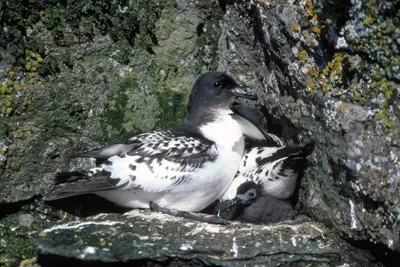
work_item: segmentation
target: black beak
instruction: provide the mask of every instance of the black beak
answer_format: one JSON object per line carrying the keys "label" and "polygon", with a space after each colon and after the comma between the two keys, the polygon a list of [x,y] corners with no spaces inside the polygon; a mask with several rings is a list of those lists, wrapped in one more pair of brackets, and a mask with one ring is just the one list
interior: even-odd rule
{"label": "black beak", "polygon": [[238,197],[236,197],[230,201],[229,206],[231,207],[239,205],[245,205],[250,204],[254,202],[253,200],[249,200]]}
{"label": "black beak", "polygon": [[258,98],[256,94],[249,91],[249,90],[242,87],[237,87],[232,90],[234,96],[243,98],[251,100],[257,100]]}

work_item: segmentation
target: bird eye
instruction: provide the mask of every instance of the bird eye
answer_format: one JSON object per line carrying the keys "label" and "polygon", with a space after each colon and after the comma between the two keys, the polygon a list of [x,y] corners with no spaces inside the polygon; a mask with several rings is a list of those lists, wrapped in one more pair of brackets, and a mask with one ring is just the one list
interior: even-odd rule
{"label": "bird eye", "polygon": [[214,87],[221,88],[223,84],[222,81],[218,81],[214,83]]}

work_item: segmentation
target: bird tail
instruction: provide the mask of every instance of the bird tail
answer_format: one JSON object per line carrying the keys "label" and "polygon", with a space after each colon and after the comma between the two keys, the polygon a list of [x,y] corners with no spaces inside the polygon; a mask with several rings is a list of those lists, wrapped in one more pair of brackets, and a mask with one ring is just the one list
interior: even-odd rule
{"label": "bird tail", "polygon": [[310,155],[313,151],[315,147],[315,142],[311,142],[303,146],[298,147],[294,147],[292,152],[288,154],[287,158],[285,158],[282,162],[281,169],[284,170],[293,170],[297,175],[302,176],[303,173],[307,167],[309,163],[309,162],[306,157]]}
{"label": "bird tail", "polygon": [[315,147],[315,143],[316,142],[312,141],[303,146],[293,148],[298,151],[295,151],[289,155],[289,158],[303,157],[304,158],[310,155],[313,151]]}
{"label": "bird tail", "polygon": [[86,193],[79,190],[79,185],[81,181],[88,178],[87,173],[83,172],[62,172],[56,174],[55,183],[53,188],[51,192],[46,195],[43,199],[45,201],[51,201],[55,200],[69,197]]}
{"label": "bird tail", "polygon": [[315,147],[315,143],[311,142],[303,146],[289,147],[291,146],[284,147],[276,152],[277,153],[271,157],[276,157],[269,166],[270,171],[268,175],[268,179],[263,180],[269,185],[265,187],[267,192],[273,196],[282,199],[284,199],[292,196],[299,184],[299,180],[303,177],[305,171],[309,163],[307,158],[313,151]]}
{"label": "bird tail", "polygon": [[310,155],[313,151],[315,147],[315,142],[311,142],[303,146],[284,146],[279,148],[273,153],[259,160],[258,165],[262,165],[274,162],[277,163],[277,162],[281,162],[288,159],[303,158],[305,158]]}

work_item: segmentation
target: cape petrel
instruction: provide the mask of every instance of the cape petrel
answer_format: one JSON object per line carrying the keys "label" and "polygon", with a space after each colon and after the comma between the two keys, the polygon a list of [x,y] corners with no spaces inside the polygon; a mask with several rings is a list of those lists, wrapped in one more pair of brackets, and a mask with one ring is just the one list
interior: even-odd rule
{"label": "cape petrel", "polygon": [[246,142],[245,153],[243,157],[238,171],[229,187],[220,199],[221,201],[233,199],[235,196],[240,185],[249,181],[253,181],[262,187],[262,191],[272,197],[283,199],[291,198],[298,184],[298,179],[304,171],[307,165],[307,157],[314,151],[315,143],[311,142],[303,146],[287,146],[275,135],[268,133],[263,122],[262,114],[257,110],[248,106],[238,106],[233,108],[237,114],[247,119],[256,125],[265,136],[265,140],[253,140],[249,137]]}
{"label": "cape petrel", "polygon": [[245,142],[245,136],[255,140],[265,139],[264,135],[255,125],[245,118],[233,112],[230,107],[238,97],[256,100],[257,96],[244,88],[240,87],[231,76],[220,72],[209,72],[201,76],[194,84],[188,103],[188,114],[183,124],[168,130],[141,134],[130,138],[128,142],[123,144],[118,144],[84,153],[79,156],[96,158],[100,163],[96,166],[87,170],[59,173],[54,188],[43,200],[49,201],[81,194],[93,193],[109,200],[121,206],[136,208],[149,208],[150,202],[160,207],[192,212],[204,209],[223,194],[229,186],[239,167],[244,152]]}

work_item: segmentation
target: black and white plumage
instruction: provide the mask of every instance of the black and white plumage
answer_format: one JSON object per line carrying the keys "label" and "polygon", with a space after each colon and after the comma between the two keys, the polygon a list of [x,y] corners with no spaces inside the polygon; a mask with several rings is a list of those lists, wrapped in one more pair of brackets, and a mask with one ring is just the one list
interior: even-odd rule
{"label": "black and white plumage", "polygon": [[250,181],[242,184],[238,187],[235,198],[217,203],[213,207],[211,211],[213,214],[217,214],[223,219],[231,221],[232,220],[236,220],[240,221],[260,224],[261,223],[265,224],[279,222],[281,221],[294,219],[297,214],[289,200],[275,198],[264,192],[262,190],[261,186],[252,181]]}
{"label": "black and white plumage", "polygon": [[286,199],[292,196],[296,188],[298,181],[298,177],[302,175],[307,165],[307,161],[306,157],[310,155],[314,149],[315,144],[312,142],[303,146],[285,146],[279,138],[272,134],[268,134],[263,123],[262,116],[259,111],[249,107],[236,111],[236,112],[253,122],[265,135],[268,142],[251,144],[251,139],[246,146],[245,153],[242,159],[239,169],[227,191],[220,197],[221,201],[233,199],[235,197],[238,187],[242,184],[249,181],[253,181],[261,186],[263,191],[270,196],[281,199]]}
{"label": "black and white plumage", "polygon": [[112,201],[121,206],[137,208],[149,208],[149,203],[153,202],[162,207],[192,212],[202,210],[222,195],[229,185],[238,169],[244,152],[244,135],[256,140],[265,138],[258,128],[246,119],[233,113],[230,108],[237,97],[256,99],[256,95],[238,86],[234,79],[225,73],[211,72],[201,76],[194,85],[189,100],[187,117],[183,124],[170,130],[141,134],[132,138],[125,144],[119,144],[81,154],[82,157],[92,157],[98,159],[102,163],[86,171],[59,174],[54,189],[43,199],[52,200],[80,194],[93,193]]}
{"label": "black and white plumage", "polygon": [[276,198],[285,199],[290,198],[293,194],[296,188],[299,176],[301,176],[307,165],[307,161],[306,157],[311,154],[314,148],[314,143],[310,143],[303,146],[262,147],[255,147],[247,151],[244,156],[238,171],[228,189],[221,198],[221,200],[231,199],[235,196],[238,186],[248,181],[253,181],[261,186],[266,193]]}

